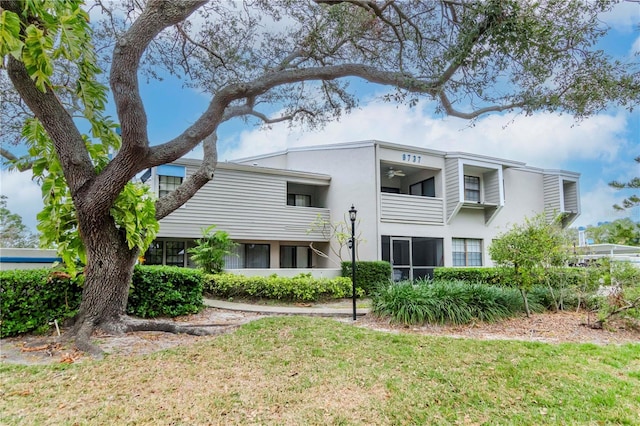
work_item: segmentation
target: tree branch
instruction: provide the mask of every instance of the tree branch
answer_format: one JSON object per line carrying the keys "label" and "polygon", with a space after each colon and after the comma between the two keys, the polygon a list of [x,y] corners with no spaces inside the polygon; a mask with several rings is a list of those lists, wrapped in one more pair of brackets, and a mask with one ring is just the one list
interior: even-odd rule
{"label": "tree branch", "polygon": [[203,148],[204,154],[202,162],[198,170],[187,178],[176,190],[159,199],[156,203],[156,219],[159,220],[167,216],[185,203],[201,188],[214,177],[214,174],[217,163],[217,134],[213,133],[203,140]]}
{"label": "tree branch", "polygon": [[30,77],[23,63],[15,59],[12,55],[8,55],[7,72],[16,90],[33,113],[40,121],[46,130],[54,145],[60,161],[63,166],[64,175],[72,195],[76,198],[79,192],[95,175],[93,165],[86,150],[84,141],[72,118],[50,88],[45,92],[41,92]]}
{"label": "tree branch", "polygon": [[[178,2],[171,2],[160,0],[150,0],[140,16],[117,42],[114,51],[110,77],[110,83],[122,131],[122,147],[121,152],[126,156],[129,150],[145,150],[148,146],[147,119],[142,100],[139,93],[138,72],[142,55],[152,40],[163,30],[184,20],[199,7],[207,2],[203,0],[186,0]],[[117,166],[126,166],[124,162]]]}

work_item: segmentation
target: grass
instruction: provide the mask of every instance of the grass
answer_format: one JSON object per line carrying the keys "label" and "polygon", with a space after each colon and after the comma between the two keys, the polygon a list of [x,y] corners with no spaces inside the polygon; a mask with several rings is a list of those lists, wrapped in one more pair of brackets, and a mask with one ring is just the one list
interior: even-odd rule
{"label": "grass", "polygon": [[383,333],[355,327],[328,319],[295,317],[273,317],[246,324],[236,332],[192,345],[145,356],[128,357],[110,356],[101,361],[87,361],[79,364],[30,367],[0,364],[0,424],[102,425],[109,424],[165,425],[222,424],[352,424],[356,425],[389,424],[638,424],[640,410],[640,344],[617,346],[599,346],[588,344],[550,344],[504,341],[481,341]]}

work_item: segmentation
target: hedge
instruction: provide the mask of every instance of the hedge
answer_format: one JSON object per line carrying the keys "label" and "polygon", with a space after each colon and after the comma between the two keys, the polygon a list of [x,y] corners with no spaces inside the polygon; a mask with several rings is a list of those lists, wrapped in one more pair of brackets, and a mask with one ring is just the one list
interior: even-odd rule
{"label": "hedge", "polygon": [[134,270],[127,308],[127,313],[138,317],[149,318],[164,316],[172,317],[200,312],[203,306],[202,302],[204,277],[200,270],[170,266],[159,266],[137,265]]}
{"label": "hedge", "polygon": [[[315,278],[309,273],[300,274],[294,277],[281,277],[274,274],[268,277],[255,276],[251,277],[226,273],[207,275],[205,286],[205,292],[217,297],[227,298],[238,297],[260,298],[290,301],[315,301],[325,298],[336,299],[348,297],[352,294],[351,280],[343,277],[330,278]],[[358,294],[363,294],[363,290],[359,290]]]}
{"label": "hedge", "polygon": [[0,337],[11,336],[36,330],[41,331],[48,329],[48,323],[55,319],[59,322],[74,316],[79,306],[81,297],[81,278],[74,280],[67,278],[62,274],[54,274],[48,269],[35,269],[31,270],[16,270],[0,271]]}
{"label": "hedge", "polygon": [[[74,316],[79,306],[82,292],[82,276],[75,280],[68,278],[62,273],[58,273],[49,269],[37,269],[33,270],[18,270],[0,271],[0,338],[35,331],[45,331],[54,319],[60,323]],[[137,265],[134,270],[133,281],[129,296],[127,313],[142,317],[175,316],[198,312],[202,306],[203,275],[200,271],[185,268],[161,266],[145,266]]]}
{"label": "hedge", "polygon": [[[363,289],[367,295],[372,294],[378,286],[386,284],[390,281],[392,272],[391,264],[386,261],[356,261],[356,286]],[[351,261],[345,261],[341,263],[342,269],[342,277],[352,277]]]}

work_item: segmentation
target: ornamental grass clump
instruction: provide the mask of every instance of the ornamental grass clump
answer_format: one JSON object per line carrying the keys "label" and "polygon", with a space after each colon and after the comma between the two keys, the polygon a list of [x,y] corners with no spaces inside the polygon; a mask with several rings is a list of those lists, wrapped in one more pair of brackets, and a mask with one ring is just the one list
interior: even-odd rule
{"label": "ornamental grass clump", "polygon": [[[391,283],[380,286],[373,296],[372,301],[372,310],[374,314],[384,317],[389,317],[392,321],[407,324],[422,324],[426,323],[439,324],[447,323],[456,324],[465,324],[476,320],[492,322],[524,312],[524,306],[517,289],[507,288],[477,284],[469,284],[459,281],[440,281],[418,280],[414,282],[407,281],[396,283]],[[530,300],[529,308],[538,311],[544,309],[538,304]]]}

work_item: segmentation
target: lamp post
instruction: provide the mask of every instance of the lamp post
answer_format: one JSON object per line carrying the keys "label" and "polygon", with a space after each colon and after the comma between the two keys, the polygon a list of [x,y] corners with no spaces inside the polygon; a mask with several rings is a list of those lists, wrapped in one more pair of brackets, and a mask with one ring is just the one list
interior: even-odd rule
{"label": "lamp post", "polygon": [[356,321],[356,251],[355,228],[355,224],[357,211],[352,203],[351,209],[349,211],[349,216],[351,223],[351,238],[349,241],[349,245],[352,251],[352,291],[353,313],[353,320]]}

